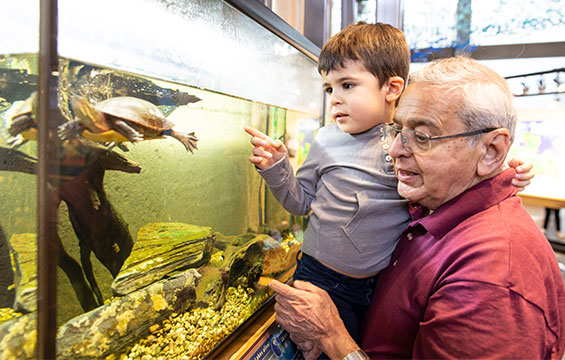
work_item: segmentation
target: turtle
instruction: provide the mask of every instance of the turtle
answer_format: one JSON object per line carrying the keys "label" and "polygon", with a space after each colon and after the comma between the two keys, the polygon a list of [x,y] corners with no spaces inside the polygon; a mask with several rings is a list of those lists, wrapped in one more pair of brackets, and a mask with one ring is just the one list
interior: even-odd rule
{"label": "turtle", "polygon": [[66,140],[79,133],[88,139],[96,141],[121,143],[126,141],[137,142],[146,139],[153,139],[165,136],[170,136],[180,141],[191,154],[197,148],[196,144],[198,139],[193,132],[185,133],[173,130],[174,124],[168,120],[157,106],[152,103],[142,99],[128,96],[114,97],[99,102],[93,105],[85,98],[81,96],[76,96],[71,99],[71,107],[76,118],[60,126],[58,132],[61,139]]}
{"label": "turtle", "polygon": [[27,99],[22,102],[16,109],[13,116],[12,115],[10,125],[8,128],[8,132],[12,138],[8,142],[11,147],[15,148],[23,144],[29,140],[35,140],[37,137],[37,127],[36,120],[37,116],[38,92],[34,90]]}

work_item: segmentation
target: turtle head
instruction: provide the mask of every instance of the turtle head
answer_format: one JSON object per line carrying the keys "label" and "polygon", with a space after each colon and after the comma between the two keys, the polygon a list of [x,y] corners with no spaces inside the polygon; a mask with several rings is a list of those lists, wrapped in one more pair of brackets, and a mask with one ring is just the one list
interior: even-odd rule
{"label": "turtle head", "polygon": [[100,112],[95,109],[86,98],[77,96],[76,96],[71,99],[71,107],[75,115],[82,123],[86,128],[92,132],[97,133],[109,130],[110,126],[103,113]]}

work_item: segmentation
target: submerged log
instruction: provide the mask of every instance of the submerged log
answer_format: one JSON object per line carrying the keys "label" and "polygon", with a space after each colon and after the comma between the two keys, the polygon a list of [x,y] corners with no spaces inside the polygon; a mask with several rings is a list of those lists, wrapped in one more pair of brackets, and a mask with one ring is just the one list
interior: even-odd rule
{"label": "submerged log", "polygon": [[130,255],[126,260],[122,268],[112,284],[112,290],[114,294],[119,296],[128,294],[163,278],[179,271],[198,267],[209,261],[214,245],[215,238],[211,228],[179,223],[152,223],[142,227],[139,231],[137,239]]}
{"label": "submerged log", "polygon": [[212,261],[198,270],[202,276],[201,280],[197,288],[197,294],[198,306],[205,307],[212,305],[215,310],[219,310],[224,305],[225,299],[225,293],[227,288],[240,286],[253,288],[257,283],[263,269],[263,243],[271,239],[268,235],[247,233],[248,234],[233,236],[225,236],[216,232],[216,248],[223,249],[220,261]]}
{"label": "submerged log", "polygon": [[256,285],[263,270],[263,263],[264,255],[262,250],[263,246],[263,241],[266,235],[258,235],[251,240],[246,244],[242,246],[234,246],[228,247],[224,253],[224,261],[219,271],[221,275],[222,283],[221,287],[218,291],[217,296],[217,300],[213,308],[217,310],[224,306],[226,291],[230,287],[235,287],[239,286],[252,288]]}
{"label": "submerged log", "polygon": [[159,281],[149,286],[112,301],[100,307],[69,321],[60,328],[57,335],[57,359],[102,359],[111,354],[118,354],[126,350],[137,341],[150,333],[150,327],[155,324],[159,324],[173,313],[182,313],[188,309],[194,304],[196,297],[196,287],[200,278],[199,274],[194,268],[164,280]]}
{"label": "submerged log", "polygon": [[290,269],[296,262],[296,256],[302,244],[297,241],[286,241],[282,242],[272,239],[268,241],[263,241],[263,250],[265,257],[263,265],[263,275],[273,275]]}

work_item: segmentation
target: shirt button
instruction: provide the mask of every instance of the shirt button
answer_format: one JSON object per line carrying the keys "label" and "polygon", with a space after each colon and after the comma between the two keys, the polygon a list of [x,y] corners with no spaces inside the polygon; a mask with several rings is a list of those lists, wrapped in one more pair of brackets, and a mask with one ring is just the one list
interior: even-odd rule
{"label": "shirt button", "polygon": [[397,265],[398,261],[399,260],[395,260],[393,263],[393,267],[395,267]]}
{"label": "shirt button", "polygon": [[391,162],[392,160],[391,156],[389,155],[388,154],[385,158],[385,159],[387,162]]}
{"label": "shirt button", "polygon": [[390,144],[384,144],[383,147],[384,150],[388,150],[390,146],[388,145]]}
{"label": "shirt button", "polygon": [[411,233],[407,233],[406,237],[407,237],[408,240],[412,240],[413,238],[413,234]]}

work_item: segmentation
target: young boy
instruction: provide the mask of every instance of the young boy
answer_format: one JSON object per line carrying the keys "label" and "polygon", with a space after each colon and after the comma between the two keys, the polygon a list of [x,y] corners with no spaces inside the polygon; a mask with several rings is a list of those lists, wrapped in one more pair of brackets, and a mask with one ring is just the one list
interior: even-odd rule
{"label": "young boy", "polygon": [[[392,121],[396,103],[402,92],[409,72],[410,54],[408,46],[401,31],[389,25],[380,23],[372,24],[360,23],[348,27],[330,39],[322,48],[318,69],[323,78],[323,87],[329,97],[329,111],[335,123],[321,128],[311,146],[305,161],[294,176],[284,144],[250,127],[244,129],[252,136],[253,154],[248,160],[254,164],[276,198],[286,210],[295,215],[311,214],[293,279],[309,281],[327,291],[334,302],[351,336],[358,341],[360,322],[368,308],[378,272],[387,266],[400,235],[410,221],[407,201],[398,195],[392,160],[388,153],[391,140],[386,138],[383,125]],[[533,174],[527,173],[531,167],[523,166],[516,170],[527,174],[517,175],[518,185],[526,186]]]}

